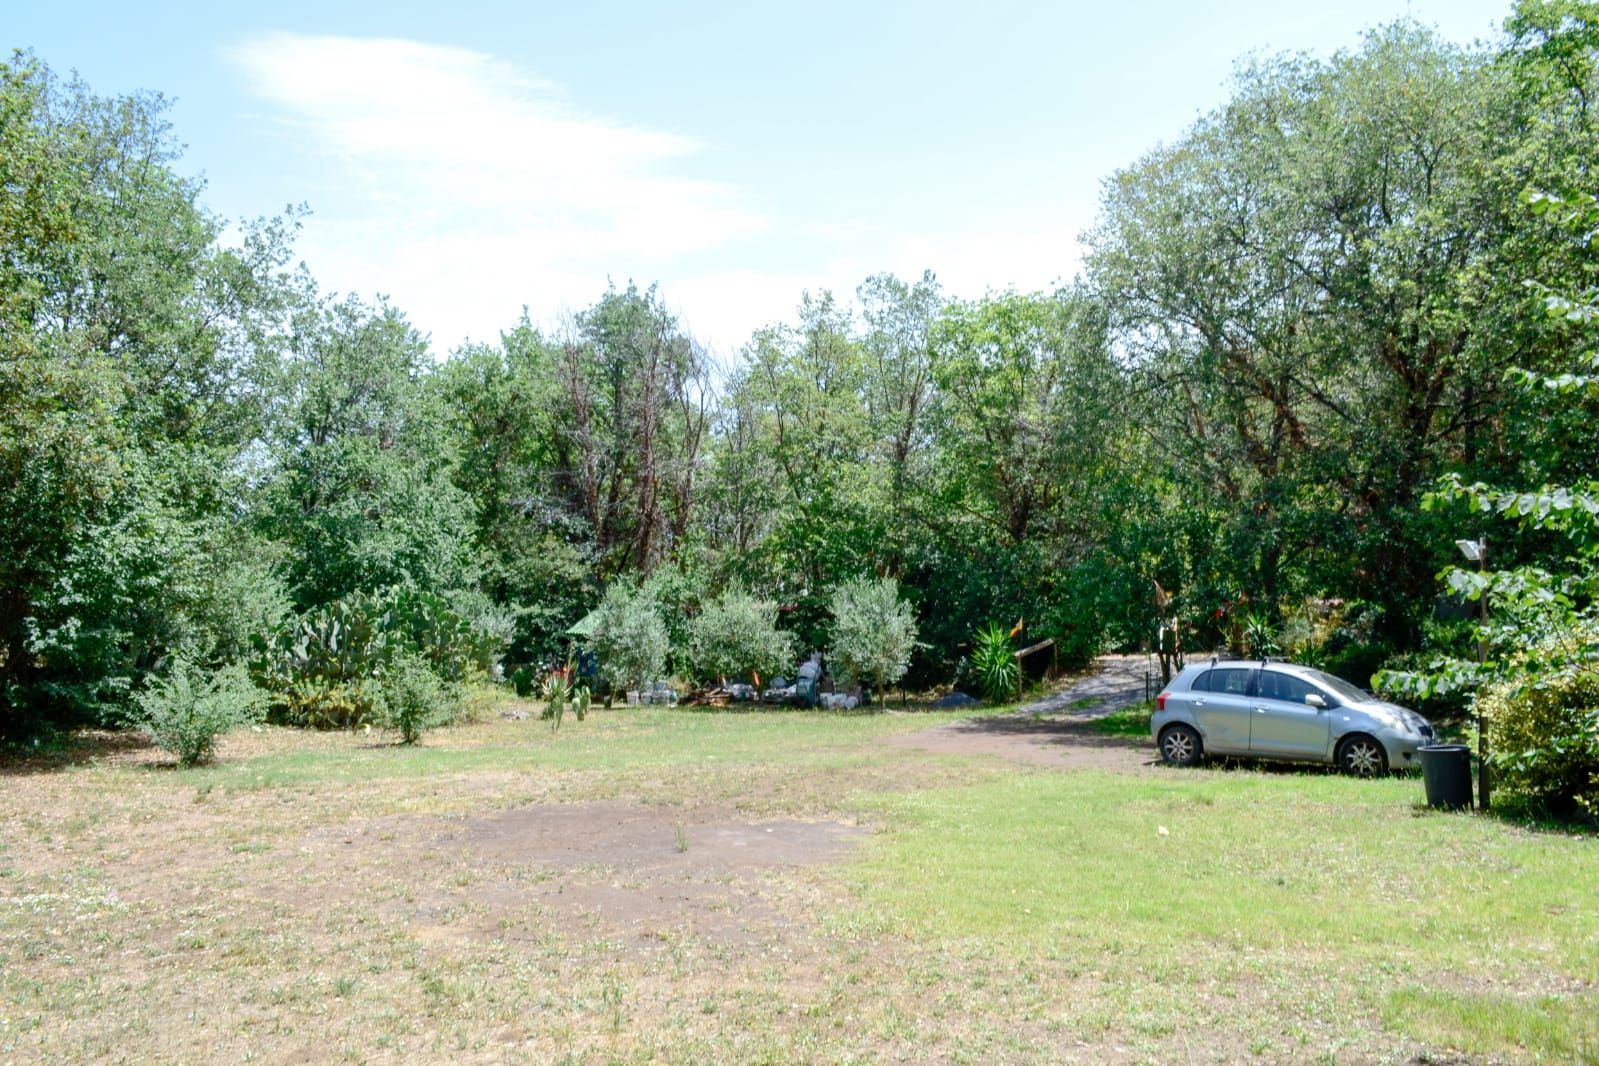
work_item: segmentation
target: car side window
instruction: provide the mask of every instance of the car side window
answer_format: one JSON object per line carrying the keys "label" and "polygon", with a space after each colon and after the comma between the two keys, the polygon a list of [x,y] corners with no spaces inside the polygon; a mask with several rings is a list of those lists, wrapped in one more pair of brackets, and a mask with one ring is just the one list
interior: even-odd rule
{"label": "car side window", "polygon": [[1207,670],[1195,677],[1190,687],[1191,691],[1200,692],[1205,692],[1210,691],[1210,684],[1213,671]]}
{"label": "car side window", "polygon": [[1276,671],[1268,670],[1260,674],[1260,698],[1304,704],[1307,696],[1313,693],[1320,694],[1320,690],[1306,681],[1296,676]]}
{"label": "car side window", "polygon": [[1220,668],[1210,671],[1209,691],[1223,694],[1243,696],[1248,694],[1251,670],[1235,668]]}

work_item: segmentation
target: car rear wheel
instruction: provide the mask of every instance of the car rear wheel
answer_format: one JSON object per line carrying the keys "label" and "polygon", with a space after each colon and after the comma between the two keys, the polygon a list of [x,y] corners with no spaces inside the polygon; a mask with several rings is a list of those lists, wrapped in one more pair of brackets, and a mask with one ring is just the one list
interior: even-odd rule
{"label": "car rear wheel", "polygon": [[1386,754],[1381,744],[1369,736],[1354,735],[1344,739],[1337,748],[1336,760],[1340,770],[1354,776],[1367,777],[1380,776],[1388,770]]}
{"label": "car rear wheel", "polygon": [[1185,725],[1172,725],[1162,732],[1159,741],[1159,749],[1163,760],[1169,764],[1180,766],[1193,766],[1199,762],[1202,754],[1201,739],[1195,730]]}

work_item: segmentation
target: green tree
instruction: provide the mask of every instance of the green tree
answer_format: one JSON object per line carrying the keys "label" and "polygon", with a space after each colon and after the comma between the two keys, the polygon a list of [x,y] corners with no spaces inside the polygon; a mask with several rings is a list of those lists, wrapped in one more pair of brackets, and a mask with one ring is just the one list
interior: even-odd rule
{"label": "green tree", "polygon": [[1244,65],[1232,101],[1109,183],[1101,222],[1090,238],[1089,277],[1117,316],[1114,324],[1147,405],[1148,443],[1172,473],[1179,507],[1207,514],[1214,538],[1200,550],[1222,567],[1196,580],[1248,593],[1257,604],[1316,594],[1373,598],[1384,607],[1391,639],[1412,641],[1440,558],[1438,530],[1419,504],[1432,479],[1456,460],[1474,468],[1501,460],[1480,450],[1503,408],[1502,374],[1515,352],[1541,360],[1528,346],[1516,202],[1523,178],[1503,169],[1524,124],[1513,82],[1489,54],[1445,45],[1428,32],[1404,23],[1371,33],[1361,48],[1321,61],[1296,56]]}
{"label": "green tree", "polygon": [[794,638],[777,627],[777,612],[773,605],[761,602],[740,587],[732,587],[709,603],[688,625],[691,658],[696,675],[703,679],[745,679],[760,673],[771,677],[792,663],[794,656]]}
{"label": "green tree", "polygon": [[390,307],[369,308],[354,299],[310,309],[299,316],[285,375],[285,404],[274,430],[276,472],[265,491],[260,512],[263,530],[282,546],[287,580],[301,608],[329,603],[349,594],[405,584],[431,593],[469,587],[478,576],[470,504],[452,480],[454,457],[438,405],[422,384],[430,364],[424,340]]}
{"label": "green tree", "polygon": [[609,290],[595,305],[577,316],[569,335],[560,342],[555,371],[560,396],[558,446],[561,482],[570,510],[586,523],[604,577],[628,568],[648,573],[686,537],[696,505],[700,454],[709,429],[714,399],[704,354],[667,311],[653,287],[641,292],[632,284],[625,290]]}
{"label": "green tree", "polygon": [[499,346],[473,346],[457,353],[429,380],[440,396],[459,461],[453,467],[455,484],[467,495],[474,513],[475,547],[483,565],[478,585],[493,603],[510,611],[513,620],[512,663],[548,661],[562,653],[565,630],[593,607],[595,548],[586,520],[569,505],[562,407],[564,400],[556,372],[557,351],[523,317],[523,321],[502,336]]}
{"label": "green tree", "polygon": [[177,154],[159,97],[96,98],[81,82],[60,83],[38,60],[20,52],[0,66],[0,479],[0,730],[11,735],[116,711],[150,668],[175,649],[209,658],[236,652],[238,630],[253,607],[269,610],[271,591],[237,611],[229,576],[233,557],[256,554],[239,525],[249,454],[269,392],[277,334],[295,285],[284,269],[292,221],[251,224],[237,248],[219,246],[220,223],[198,205],[200,185],[173,170]]}
{"label": "green tree", "polygon": [[594,628],[589,643],[599,662],[600,674],[613,690],[636,689],[660,679],[665,668],[669,649],[668,633],[652,599],[647,592],[627,582],[619,581],[610,585],[595,612]]}
{"label": "green tree", "polygon": [[900,599],[898,583],[891,578],[874,579],[861,577],[851,579],[838,586],[831,599],[832,638],[828,653],[831,667],[848,679],[868,684],[878,693],[880,704],[885,688],[904,676],[916,645],[917,627],[911,606]]}

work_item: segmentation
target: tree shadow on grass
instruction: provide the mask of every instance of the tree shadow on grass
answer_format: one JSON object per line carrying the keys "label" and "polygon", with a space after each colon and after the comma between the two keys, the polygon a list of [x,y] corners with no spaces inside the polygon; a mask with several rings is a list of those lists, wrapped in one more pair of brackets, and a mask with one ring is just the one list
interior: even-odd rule
{"label": "tree shadow on grass", "polygon": [[150,749],[154,746],[145,734],[133,730],[81,729],[61,735],[55,743],[43,747],[37,752],[0,749],[0,778],[55,773],[108,760],[119,760]]}

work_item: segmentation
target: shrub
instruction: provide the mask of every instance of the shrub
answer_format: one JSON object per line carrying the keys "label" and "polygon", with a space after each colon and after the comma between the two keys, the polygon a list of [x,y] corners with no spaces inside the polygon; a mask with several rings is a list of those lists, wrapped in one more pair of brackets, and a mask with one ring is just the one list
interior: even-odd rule
{"label": "shrub", "polygon": [[273,720],[286,724],[321,729],[354,729],[370,718],[373,712],[376,693],[376,680],[362,680],[337,682],[313,677],[291,681],[286,688],[273,694],[270,698]]}
{"label": "shrub", "polygon": [[618,582],[609,588],[597,610],[590,645],[598,657],[601,676],[614,689],[637,688],[660,677],[665,667],[669,643],[667,631],[650,596],[637,588]]}
{"label": "shrub", "polygon": [[1489,728],[1490,759],[1500,789],[1524,802],[1560,817],[1579,813],[1599,817],[1599,675],[1587,672],[1550,679],[1539,685],[1502,685],[1489,689],[1478,703]]}
{"label": "shrub", "polygon": [[831,605],[833,620],[830,661],[845,678],[869,683],[881,695],[883,689],[903,676],[916,645],[917,627],[909,604],[900,600],[898,584],[892,579],[855,578],[835,589]]}
{"label": "shrub", "polygon": [[504,646],[504,627],[493,625],[491,614],[484,614],[480,629],[455,612],[441,596],[399,586],[374,595],[357,593],[289,619],[267,639],[259,640],[252,664],[257,681],[271,692],[280,718],[290,724],[327,728],[354,727],[374,709],[367,687],[402,653],[421,658],[443,681],[458,682],[491,669]]}
{"label": "shrub", "polygon": [[253,684],[243,666],[233,665],[209,675],[181,657],[166,677],[153,679],[136,700],[135,722],[162,749],[176,756],[181,766],[193,766],[207,761],[213,756],[216,737],[234,728],[259,721],[265,705],[265,695]]}
{"label": "shrub", "polygon": [[408,745],[416,743],[427,729],[446,723],[452,718],[459,698],[453,686],[438,677],[427,660],[415,653],[407,651],[397,654],[385,670],[376,690],[376,709],[382,725],[398,732],[403,743]]}
{"label": "shrub", "polygon": [[573,665],[569,662],[566,667],[552,671],[545,680],[542,690],[542,694],[546,704],[542,717],[550,721],[553,729],[559,730],[566,710],[570,707],[579,721],[583,721],[591,703],[590,689],[576,677]]}
{"label": "shrub", "polygon": [[775,606],[757,600],[740,587],[726,591],[690,622],[688,628],[692,664],[697,676],[705,680],[747,677],[757,673],[772,675],[791,663],[795,653],[793,635],[777,629]]}
{"label": "shrub", "polygon": [[1021,676],[1009,630],[1002,623],[992,622],[975,634],[973,640],[974,646],[971,659],[972,669],[982,694],[991,701],[1000,702],[1014,697]]}
{"label": "shrub", "polygon": [[1241,620],[1244,641],[1251,657],[1275,657],[1281,655],[1283,646],[1277,628],[1268,612],[1264,610],[1257,610],[1246,613]]}

